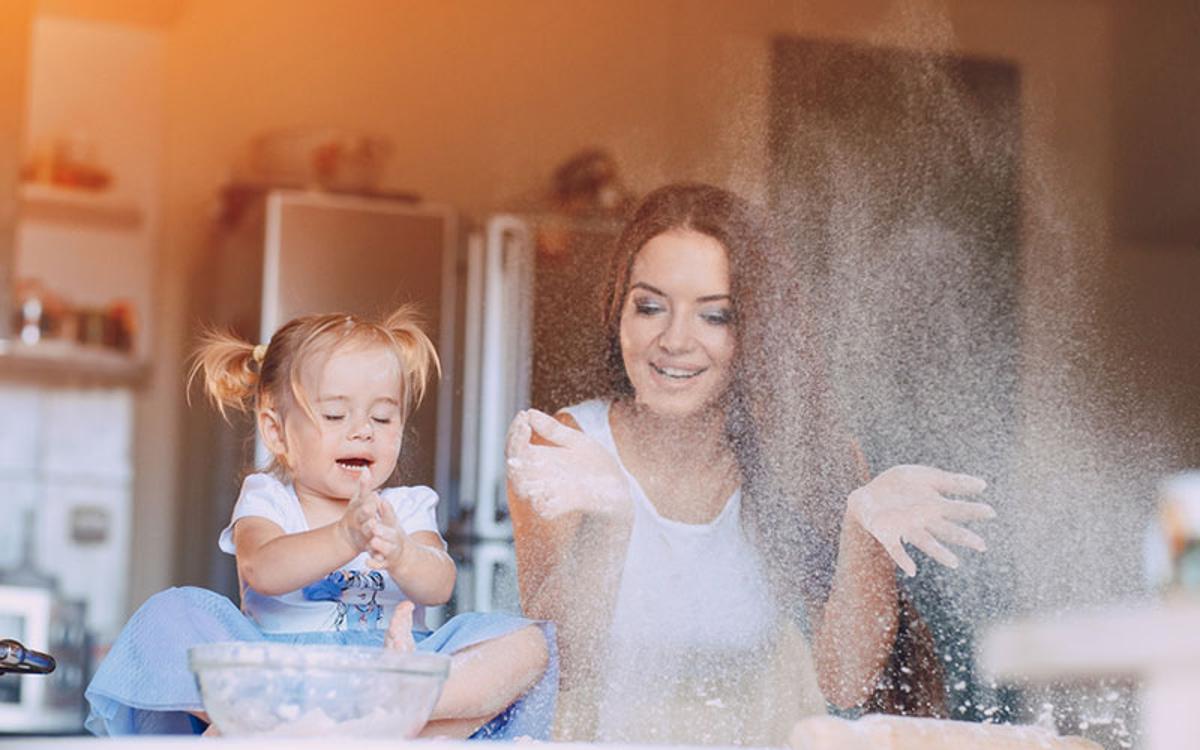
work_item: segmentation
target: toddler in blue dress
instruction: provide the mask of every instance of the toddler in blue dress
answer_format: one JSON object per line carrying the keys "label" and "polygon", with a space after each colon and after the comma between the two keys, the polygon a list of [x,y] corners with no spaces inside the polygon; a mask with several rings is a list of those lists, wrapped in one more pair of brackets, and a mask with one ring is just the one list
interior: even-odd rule
{"label": "toddler in blue dress", "polygon": [[89,685],[87,729],[98,735],[204,732],[207,723],[197,686],[187,664],[187,650],[195,644],[233,640],[381,646],[392,649],[434,651],[451,655],[451,670],[423,736],[547,737],[553,716],[558,671],[551,626],[497,613],[460,614],[432,633],[424,628],[424,609],[448,601],[457,573],[435,522],[436,495],[429,487],[382,487],[396,471],[405,420],[421,399],[430,370],[438,368],[437,353],[408,308],[400,308],[380,324],[340,313],[297,317],[277,331],[267,345],[256,346],[227,334],[210,334],[197,352],[193,376],[201,375],[206,391],[223,415],[228,408],[254,411],[262,441],[274,459],[265,472],[248,475],[218,546],[236,557],[241,591],[241,610],[223,596],[200,588],[173,588],[151,597],[130,619]]}

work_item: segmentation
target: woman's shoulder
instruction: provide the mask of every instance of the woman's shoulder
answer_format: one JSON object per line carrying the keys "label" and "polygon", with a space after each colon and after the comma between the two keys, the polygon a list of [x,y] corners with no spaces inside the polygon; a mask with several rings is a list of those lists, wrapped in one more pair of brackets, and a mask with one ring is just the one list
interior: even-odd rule
{"label": "woman's shoulder", "polygon": [[[555,415],[558,419],[578,428],[587,434],[595,435],[604,429],[608,416],[611,399],[598,398],[585,401],[560,409]],[[563,417],[568,417],[569,421]]]}

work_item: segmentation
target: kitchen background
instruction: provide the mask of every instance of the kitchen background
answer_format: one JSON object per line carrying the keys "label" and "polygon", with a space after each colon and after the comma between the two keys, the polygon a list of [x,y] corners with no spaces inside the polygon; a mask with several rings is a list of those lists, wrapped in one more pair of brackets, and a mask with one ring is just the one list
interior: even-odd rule
{"label": "kitchen background", "polygon": [[[323,137],[378,153],[317,181],[368,184],[383,199],[333,208],[431,217],[437,225],[427,246],[452,256],[436,299],[455,358],[441,417],[455,434],[439,468],[429,456],[429,479],[447,494],[446,531],[461,535],[468,583],[506,571],[503,514],[481,522],[468,512],[486,492],[488,443],[473,443],[472,398],[488,402],[493,436],[526,376],[508,359],[501,382],[472,382],[470,357],[485,357],[485,304],[507,305],[508,319],[531,320],[518,292],[534,283],[518,260],[546,259],[554,243],[599,247],[623,198],[675,179],[721,183],[764,203],[772,201],[772,80],[782,39],[939,54],[1001,62],[1016,71],[1020,256],[1016,299],[1042,298],[1056,287],[1066,235],[1088,247],[1067,269],[1086,291],[1086,310],[1037,308],[1078,328],[1089,359],[1069,376],[1102,406],[1138,395],[1138,410],[1120,413],[1128,432],[1155,435],[1164,471],[1200,465],[1200,320],[1193,301],[1200,268],[1200,15],[1190,0],[1130,4],[1105,0],[891,2],[550,2],[425,4],[364,0],[347,3],[211,0],[5,0],[0,25],[0,306],[11,313],[0,369],[0,569],[34,568],[56,578],[64,598],[84,601],[92,654],[100,655],[138,603],[171,584],[229,587],[231,566],[215,554],[215,534],[234,499],[237,440],[220,445],[213,419],[185,403],[185,359],[198,323],[221,319],[254,333],[264,310],[254,297],[270,241],[257,242],[272,210],[260,187],[292,181],[263,163],[265,149]],[[1135,590],[1127,562],[1142,552],[1128,545],[1082,580],[1038,584],[1041,599],[1087,605]],[[1014,441],[1025,456],[1051,455],[1063,414],[1029,408]],[[599,169],[611,190],[580,207],[553,189],[564,164],[584,153],[575,170]],[[1143,526],[1151,514],[1154,485],[1132,486],[1127,506],[1103,505],[1114,526]],[[1058,343],[1063,329],[1026,318],[1019,343],[1028,369]],[[1034,217],[1047,195],[1063,210],[1053,223]],[[486,304],[483,290],[496,273],[508,283]],[[535,349],[552,333],[507,345]]]}

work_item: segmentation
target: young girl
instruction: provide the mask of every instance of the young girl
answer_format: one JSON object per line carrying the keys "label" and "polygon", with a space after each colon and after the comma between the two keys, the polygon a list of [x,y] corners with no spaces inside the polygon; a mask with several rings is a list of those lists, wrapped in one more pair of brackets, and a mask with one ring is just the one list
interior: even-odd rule
{"label": "young girl", "polygon": [[474,613],[457,616],[433,633],[424,630],[424,608],[447,602],[457,574],[433,515],[438,496],[428,487],[383,487],[396,469],[406,419],[420,401],[430,369],[438,367],[436,352],[408,309],[403,307],[380,324],[338,313],[297,318],[276,331],[269,344],[256,346],[228,335],[209,335],[197,353],[193,370],[222,414],[229,408],[255,411],[261,439],[274,458],[265,472],[248,475],[218,546],[236,556],[241,592],[241,612],[225,597],[198,588],[173,588],[153,596],[132,616],[85,693],[91,707],[86,727],[95,734],[202,732],[206,718],[194,679],[187,665],[187,648],[200,643],[243,640],[369,645],[452,654],[450,674],[423,735],[508,737],[548,735],[557,677],[552,634],[533,622],[506,615]]}

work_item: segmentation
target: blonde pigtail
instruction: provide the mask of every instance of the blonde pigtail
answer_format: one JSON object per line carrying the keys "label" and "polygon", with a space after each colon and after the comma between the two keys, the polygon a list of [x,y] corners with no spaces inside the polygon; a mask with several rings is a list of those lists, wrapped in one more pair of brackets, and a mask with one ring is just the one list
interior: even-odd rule
{"label": "blonde pigtail", "polygon": [[441,377],[441,367],[439,358],[432,342],[420,326],[421,321],[414,305],[405,305],[391,313],[382,325],[394,342],[403,370],[403,379],[407,389],[406,393],[404,414],[405,418],[420,405],[425,393],[431,370]]}
{"label": "blonde pigtail", "polygon": [[188,396],[190,404],[191,385],[197,376],[201,377],[204,392],[223,417],[228,420],[227,408],[243,412],[251,411],[255,405],[255,397],[259,381],[260,358],[256,359],[256,347],[231,333],[211,329],[203,332],[200,337],[200,343],[194,354],[188,377]]}

